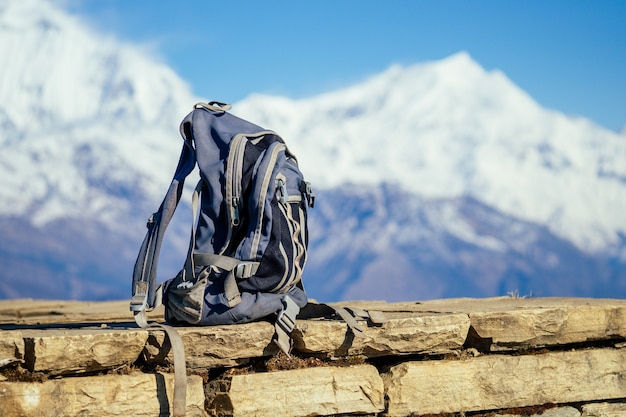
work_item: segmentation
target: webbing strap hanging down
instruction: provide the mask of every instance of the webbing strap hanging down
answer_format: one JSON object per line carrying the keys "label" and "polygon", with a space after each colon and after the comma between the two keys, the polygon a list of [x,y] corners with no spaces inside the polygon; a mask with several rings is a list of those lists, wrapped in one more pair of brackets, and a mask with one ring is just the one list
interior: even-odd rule
{"label": "webbing strap hanging down", "polygon": [[168,325],[157,323],[148,323],[145,314],[145,309],[134,313],[135,320],[139,327],[146,329],[160,329],[164,331],[169,339],[173,355],[174,365],[174,382],[173,405],[173,417],[184,417],[186,414],[186,396],[187,386],[186,361],[183,342],[178,332],[172,327]]}
{"label": "webbing strap hanging down", "polygon": [[156,277],[159,255],[165,231],[181,198],[185,179],[191,172],[196,165],[195,150],[190,142],[185,141],[174,176],[167,193],[157,212],[150,216],[147,225],[148,231],[142,243],[133,273],[132,298],[130,304],[130,309],[134,314],[135,322],[142,328],[157,328],[164,331],[169,339],[174,358],[174,373],[173,416],[178,417],[184,417],[186,413],[186,390],[187,386],[186,369],[186,361],[182,339],[176,330],[170,326],[156,323],[149,324],[146,319],[146,311],[154,308],[161,304],[161,288],[157,289]]}

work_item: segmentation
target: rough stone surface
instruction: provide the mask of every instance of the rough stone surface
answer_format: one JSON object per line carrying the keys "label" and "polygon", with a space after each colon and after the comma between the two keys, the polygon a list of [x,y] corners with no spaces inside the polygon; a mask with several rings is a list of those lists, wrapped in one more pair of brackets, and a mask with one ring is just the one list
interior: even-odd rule
{"label": "rough stone surface", "polygon": [[[47,417],[70,416],[126,417],[131,416],[138,417],[171,416],[174,376],[169,374],[147,374],[137,373],[129,375],[114,375],[64,378],[59,380],[49,380],[42,383],[16,382],[0,382],[0,415],[4,417]],[[204,396],[201,376],[188,376],[187,397],[187,417],[204,416]]]}
{"label": "rough stone surface", "polygon": [[322,367],[241,375],[235,375],[225,387],[225,391],[216,397],[209,409],[219,415],[271,417],[285,417],[330,415],[347,413],[356,414],[381,413],[384,408],[384,400],[383,383],[375,367],[368,365],[346,367]]}
{"label": "rough stone surface", "polygon": [[598,403],[586,404],[581,407],[583,411],[581,417],[622,417],[626,416],[626,403],[621,402],[619,403]]}
{"label": "rough stone surface", "polygon": [[404,416],[412,412],[419,414],[465,411],[494,410],[550,403],[569,403],[618,398],[623,398],[626,392],[626,349],[591,349],[587,350],[516,356],[504,355],[487,355],[465,360],[408,362],[393,367],[384,376],[390,416]]}
{"label": "rough stone surface", "polygon": [[24,357],[24,341],[21,331],[4,331],[0,330],[0,368],[15,362],[21,362]]}
{"label": "rough stone surface", "polygon": [[25,358],[25,367],[32,371],[44,371],[54,373],[60,373],[83,372],[108,369],[117,367],[135,362],[144,348],[149,333],[144,330],[68,329],[49,329],[47,330],[23,330],[26,351]]}
{"label": "rough stone surface", "polygon": [[[525,308],[517,310],[489,312],[475,312],[470,314],[472,326],[478,335],[483,338],[489,338],[492,342],[492,351],[504,347],[520,347],[558,345],[622,337],[626,336],[626,306],[594,305],[581,305],[540,308]],[[509,329],[516,329],[515,333]]]}
{"label": "rough stone surface", "polygon": [[[188,368],[206,368],[235,366],[246,362],[251,358],[267,356],[277,352],[277,349],[271,341],[274,334],[274,326],[267,322],[259,322],[230,326],[188,327],[177,328],[184,344]],[[149,362],[162,363],[173,363],[172,353],[163,331],[155,330],[150,330],[150,336],[144,352],[145,357]]]}
{"label": "rough stone surface", "polygon": [[331,321],[299,320],[294,336],[295,342],[294,350],[302,352],[330,354],[331,356],[362,355],[369,357],[416,353],[443,353],[455,349],[460,349],[463,345],[467,336],[470,324],[469,317],[465,314],[430,314],[432,315],[398,318],[389,318],[379,326],[369,326],[363,321],[364,338],[353,337],[346,324],[339,321]]}

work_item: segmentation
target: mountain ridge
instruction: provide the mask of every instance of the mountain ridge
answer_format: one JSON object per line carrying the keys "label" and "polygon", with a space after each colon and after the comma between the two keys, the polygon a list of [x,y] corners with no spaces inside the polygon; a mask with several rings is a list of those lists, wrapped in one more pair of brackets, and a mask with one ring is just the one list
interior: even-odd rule
{"label": "mountain ridge", "polygon": [[392,185],[358,189],[345,186],[322,192],[316,213],[311,216],[311,256],[305,272],[314,278],[306,288],[322,299],[332,298],[335,293],[341,293],[343,299],[381,299],[399,301],[456,297],[500,296],[515,292],[526,296],[579,295],[594,297],[613,297],[626,294],[626,268],[617,259],[585,253],[570,242],[554,234],[545,226],[512,217],[468,196],[439,199],[432,199],[419,196]]}
{"label": "mountain ridge", "polygon": [[[410,191],[433,198],[471,195],[507,213],[531,221],[548,224],[554,232],[576,242],[579,247],[587,251],[622,250],[619,235],[626,233],[626,215],[620,208],[626,205],[626,140],[620,135],[602,128],[585,119],[568,117],[557,112],[543,109],[499,71],[486,72],[465,53],[459,53],[441,61],[414,65],[403,70],[397,66],[359,85],[307,99],[294,100],[255,95],[233,107],[236,113],[280,130],[300,159],[304,171],[314,183],[329,188],[348,182],[372,185],[383,182],[395,182]],[[376,102],[376,91],[387,91],[385,106]],[[389,87],[388,82],[410,76],[409,81]],[[472,82],[458,82],[467,73]],[[599,216],[591,214],[598,211],[605,213]]]}

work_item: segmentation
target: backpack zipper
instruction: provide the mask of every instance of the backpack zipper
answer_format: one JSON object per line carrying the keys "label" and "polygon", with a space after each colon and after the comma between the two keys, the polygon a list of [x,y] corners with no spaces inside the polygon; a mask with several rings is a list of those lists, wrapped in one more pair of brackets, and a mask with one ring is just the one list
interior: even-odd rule
{"label": "backpack zipper", "polygon": [[259,196],[259,206],[257,222],[257,227],[254,233],[254,236],[250,251],[249,259],[256,259],[256,255],[260,244],[261,230],[263,225],[263,221],[266,199],[269,187],[270,180],[274,171],[276,160],[280,152],[284,152],[286,149],[286,144],[279,142],[274,142],[267,151],[270,151],[269,160],[266,171],[263,174],[263,180],[261,188],[261,193]]}
{"label": "backpack zipper", "polygon": [[230,245],[234,229],[241,224],[241,214],[240,210],[242,189],[241,184],[242,179],[245,148],[248,141],[255,144],[261,141],[263,137],[269,134],[276,135],[273,131],[262,131],[252,134],[239,134],[234,136],[229,146],[229,153],[226,166],[225,191],[225,198],[227,207],[228,225],[229,225],[225,242],[219,254],[224,254]]}
{"label": "backpack zipper", "polygon": [[241,182],[244,152],[247,138],[245,134],[238,134],[232,139],[228,156],[226,170],[225,193],[225,198],[227,207],[228,225],[229,225],[226,239],[224,245],[220,251],[220,254],[224,254],[230,244],[234,228],[238,226],[241,222],[239,208],[241,189]]}

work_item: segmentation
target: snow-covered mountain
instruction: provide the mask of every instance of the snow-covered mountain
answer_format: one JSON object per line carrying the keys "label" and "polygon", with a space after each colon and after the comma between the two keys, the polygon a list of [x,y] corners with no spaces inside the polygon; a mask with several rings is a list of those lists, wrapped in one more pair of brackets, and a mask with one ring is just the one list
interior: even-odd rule
{"label": "snow-covered mountain", "polygon": [[28,215],[34,225],[42,225],[59,218],[90,217],[114,227],[122,212],[132,210],[130,195],[158,195],[171,174],[155,167],[175,165],[180,141],[176,140],[180,120],[189,110],[194,100],[187,85],[168,67],[153,60],[139,49],[93,33],[78,20],[45,1],[27,0],[19,2],[6,1],[0,2],[0,56],[4,65],[0,74],[0,144],[2,150],[0,215]]}
{"label": "snow-covered mountain", "polygon": [[[626,296],[626,136],[611,132],[585,120],[542,108],[499,71],[486,71],[463,51],[444,60],[405,67],[396,66],[358,85],[302,100],[256,95],[234,104],[234,113],[280,133],[298,158],[303,172],[317,188],[317,206],[310,214],[311,249],[305,277],[310,296],[325,300],[352,298],[419,299],[440,297],[503,295],[511,291],[541,295]],[[0,200],[0,298],[26,297],[101,299],[128,297],[132,267],[150,213],[156,209],[170,181],[181,145],[177,125],[198,99],[173,71],[138,47],[98,34],[53,4],[42,0],[0,1]],[[182,263],[188,236],[189,210],[185,201],[169,229],[161,261],[162,280],[175,272]]]}
{"label": "snow-covered mountain", "polygon": [[[0,74],[0,253],[0,297],[34,296],[64,298],[106,298],[126,296],[130,273],[147,217],[156,207],[171,178],[182,142],[178,132],[178,124],[196,100],[187,85],[168,67],[154,60],[142,49],[93,32],[82,22],[58,8],[56,3],[38,0],[4,1],[0,2],[0,59],[3,64]],[[185,243],[172,234],[171,253],[180,250]]]}
{"label": "snow-covered mountain", "polygon": [[602,128],[585,119],[568,117],[557,112],[544,109],[499,71],[486,72],[466,53],[462,52],[441,61],[416,65],[406,68],[395,66],[361,84],[315,97],[298,101],[277,97],[253,96],[235,108],[240,114],[277,129],[294,142],[292,146],[305,170],[311,174],[313,182],[328,188],[348,182],[372,185],[389,182],[398,184],[408,191],[430,198],[449,198],[465,195],[474,197],[495,208],[518,218],[547,225],[550,230],[589,252],[620,249],[626,229],[626,137]]}

